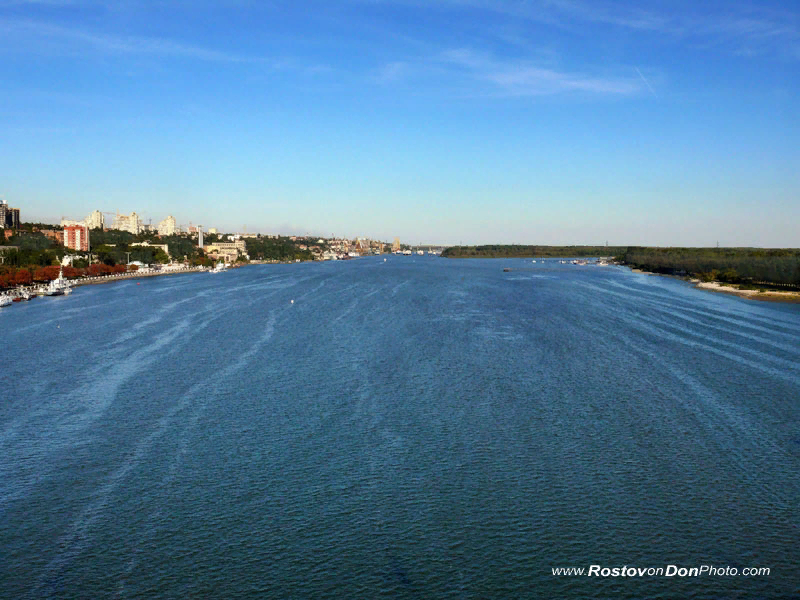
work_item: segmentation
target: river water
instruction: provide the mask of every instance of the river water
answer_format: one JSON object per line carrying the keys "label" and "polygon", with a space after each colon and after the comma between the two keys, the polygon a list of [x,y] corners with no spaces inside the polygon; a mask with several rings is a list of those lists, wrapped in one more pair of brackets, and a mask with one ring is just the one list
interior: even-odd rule
{"label": "river water", "polygon": [[[800,594],[800,306],[756,302],[694,289],[681,281],[638,274],[616,267],[584,267],[518,259],[457,261],[431,257],[390,256],[329,263],[253,266],[216,275],[192,274],[78,288],[68,297],[42,298],[0,310],[0,598],[774,598]],[[732,567],[740,576],[553,576],[552,568]],[[742,570],[769,567],[770,575],[744,577]]]}

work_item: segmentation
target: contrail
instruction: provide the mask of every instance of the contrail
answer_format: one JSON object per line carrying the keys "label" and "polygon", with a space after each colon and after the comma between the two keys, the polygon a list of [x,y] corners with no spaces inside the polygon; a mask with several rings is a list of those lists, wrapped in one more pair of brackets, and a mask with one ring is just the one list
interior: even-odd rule
{"label": "contrail", "polygon": [[639,67],[634,67],[637,72],[642,80],[653,95],[658,99],[660,99],[659,97],[653,88],[638,68]]}

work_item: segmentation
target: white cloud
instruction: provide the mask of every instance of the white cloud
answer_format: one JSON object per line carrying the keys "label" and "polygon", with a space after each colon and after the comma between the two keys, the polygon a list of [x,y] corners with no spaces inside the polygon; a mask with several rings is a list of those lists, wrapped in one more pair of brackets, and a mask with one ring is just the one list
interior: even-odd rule
{"label": "white cloud", "polygon": [[489,85],[489,93],[510,96],[534,96],[578,92],[608,95],[631,95],[639,92],[642,88],[637,80],[630,78],[610,78],[577,73],[570,73],[514,61],[502,61],[464,49],[445,51],[441,56],[441,60],[460,70],[476,81]]}
{"label": "white cloud", "polygon": [[46,40],[48,44],[75,45],[102,53],[135,54],[145,54],[191,58],[209,61],[240,62],[264,62],[261,58],[244,56],[228,52],[204,48],[164,38],[154,38],[135,36],[123,36],[94,32],[77,28],[71,28],[32,20],[14,19],[0,19],[0,30],[6,37],[17,36],[15,41],[26,40],[34,43],[40,40]]}

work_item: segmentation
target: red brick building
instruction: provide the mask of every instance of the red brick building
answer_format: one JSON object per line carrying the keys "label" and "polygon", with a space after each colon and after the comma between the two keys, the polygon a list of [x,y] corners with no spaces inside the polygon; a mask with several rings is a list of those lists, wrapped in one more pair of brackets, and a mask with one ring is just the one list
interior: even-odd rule
{"label": "red brick building", "polygon": [[40,232],[47,237],[57,242],[58,243],[63,245],[63,232],[56,230],[41,230]]}
{"label": "red brick building", "polygon": [[89,251],[89,231],[86,226],[78,225],[70,225],[64,227],[63,238],[63,242],[65,247],[77,250],[85,251]]}

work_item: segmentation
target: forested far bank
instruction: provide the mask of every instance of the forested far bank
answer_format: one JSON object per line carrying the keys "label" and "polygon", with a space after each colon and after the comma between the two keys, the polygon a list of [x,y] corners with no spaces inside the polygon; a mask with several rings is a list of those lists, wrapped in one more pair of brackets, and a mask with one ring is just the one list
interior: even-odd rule
{"label": "forested far bank", "polygon": [[736,284],[772,284],[800,289],[800,249],[724,248],[683,248],[629,247],[615,256],[618,261],[634,268],[656,273],[691,276],[706,281],[717,281]]}
{"label": "forested far bank", "polygon": [[444,249],[441,256],[449,258],[564,258],[597,257],[615,256],[624,251],[627,247],[605,246],[552,246],[530,245],[481,245],[479,246],[455,246]]}

